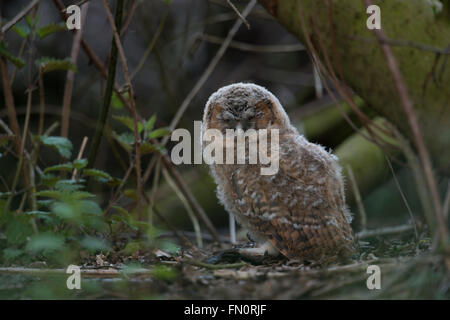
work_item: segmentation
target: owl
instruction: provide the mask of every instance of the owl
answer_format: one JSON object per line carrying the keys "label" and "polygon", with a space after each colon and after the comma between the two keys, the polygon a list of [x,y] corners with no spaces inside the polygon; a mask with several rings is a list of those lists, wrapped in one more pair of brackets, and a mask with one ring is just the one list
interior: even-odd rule
{"label": "owl", "polygon": [[[343,179],[337,157],[319,145],[308,142],[290,123],[289,118],[277,98],[263,87],[249,83],[237,83],[223,87],[209,97],[205,107],[202,125],[202,136],[210,129],[218,130],[225,136],[227,129],[259,130],[266,129],[268,133],[277,128],[279,143],[275,150],[269,152],[278,151],[278,172],[268,175],[261,174],[261,164],[215,163],[210,164],[211,173],[217,185],[217,197],[227,211],[232,214],[240,225],[248,230],[250,236],[258,245],[258,247],[241,249],[242,253],[260,255],[266,254],[273,255],[281,254],[288,258],[293,259],[320,261],[324,259],[345,258],[351,257],[355,253],[356,245],[351,227],[351,215],[345,203]],[[224,153],[229,149],[224,142]],[[207,144],[203,140],[202,147]]]}

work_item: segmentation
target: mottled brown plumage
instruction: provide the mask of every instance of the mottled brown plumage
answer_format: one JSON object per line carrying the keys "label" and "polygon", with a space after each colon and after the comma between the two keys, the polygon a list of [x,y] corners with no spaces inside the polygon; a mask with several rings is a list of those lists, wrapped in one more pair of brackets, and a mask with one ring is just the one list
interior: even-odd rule
{"label": "mottled brown plumage", "polygon": [[237,125],[255,129],[279,129],[279,171],[273,175],[261,175],[261,164],[211,164],[211,172],[217,184],[217,196],[227,211],[232,213],[240,224],[249,230],[251,237],[267,248],[274,248],[288,258],[296,258],[312,260],[328,259],[336,257],[349,257],[355,250],[355,244],[350,224],[351,216],[345,204],[343,181],[337,158],[319,145],[308,142],[290,123],[289,119],[277,98],[265,89],[257,85],[239,83],[222,88],[212,95],[206,105],[203,124],[203,133],[207,129],[213,128],[225,133],[225,129],[235,128]]}

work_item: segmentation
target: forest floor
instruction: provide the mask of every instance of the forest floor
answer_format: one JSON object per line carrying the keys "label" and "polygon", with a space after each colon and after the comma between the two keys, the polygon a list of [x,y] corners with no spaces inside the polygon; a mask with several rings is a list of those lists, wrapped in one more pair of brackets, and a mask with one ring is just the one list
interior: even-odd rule
{"label": "forest floor", "polygon": [[[322,266],[279,258],[263,257],[259,260],[243,261],[231,250],[223,251],[216,245],[210,244],[201,249],[193,247],[173,255],[158,248],[147,254],[124,257],[98,255],[87,258],[81,268],[81,290],[68,290],[66,283],[69,276],[64,269],[52,269],[47,267],[45,262],[36,262],[26,267],[11,266],[0,268],[0,298],[9,299],[450,299],[450,279],[445,270],[445,258],[428,252],[428,242],[422,241],[419,246],[414,242],[389,241],[383,240],[375,243],[364,242],[358,259],[344,265],[334,265]],[[367,268],[373,264],[380,268],[380,289],[368,289],[368,279],[371,275]]]}

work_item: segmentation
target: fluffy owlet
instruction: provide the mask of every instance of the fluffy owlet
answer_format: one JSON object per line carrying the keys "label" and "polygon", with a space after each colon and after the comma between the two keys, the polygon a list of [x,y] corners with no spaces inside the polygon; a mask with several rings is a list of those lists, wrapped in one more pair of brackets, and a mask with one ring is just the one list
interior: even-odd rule
{"label": "fluffy owlet", "polygon": [[[247,229],[252,239],[260,244],[258,248],[244,249],[248,253],[280,253],[289,258],[296,258],[306,260],[320,260],[335,257],[349,257],[355,252],[355,243],[350,225],[351,216],[345,204],[343,178],[336,157],[325,150],[322,146],[308,142],[290,123],[289,119],[278,99],[263,87],[248,83],[237,83],[222,88],[210,96],[204,111],[202,134],[209,129],[218,129],[225,137],[226,129],[256,130],[267,129],[269,138],[271,130],[278,129],[279,143],[277,149],[279,156],[279,167],[276,173],[269,175],[262,175],[260,170],[263,164],[210,164],[211,171],[217,185],[217,195],[226,210],[234,215],[238,223]],[[228,151],[224,142],[224,152]]]}

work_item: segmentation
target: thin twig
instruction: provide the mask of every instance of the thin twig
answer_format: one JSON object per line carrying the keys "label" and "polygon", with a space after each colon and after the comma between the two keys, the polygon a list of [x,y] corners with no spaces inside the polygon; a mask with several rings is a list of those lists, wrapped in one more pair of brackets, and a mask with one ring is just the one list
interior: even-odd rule
{"label": "thin twig", "polygon": [[193,225],[196,236],[196,241],[199,248],[203,248],[203,243],[201,235],[201,231],[199,222],[193,211],[193,210],[185,197],[168,173],[166,168],[163,168],[162,171],[164,177],[168,184],[173,190],[183,204]]}
{"label": "thin twig", "polygon": [[[425,44],[407,40],[399,39],[384,39],[380,41],[384,44],[387,44],[393,46],[405,47],[409,47],[424,51],[431,52],[438,54],[446,55],[450,55],[450,47],[443,48],[439,48]],[[361,36],[350,36],[349,39],[359,40],[368,43],[372,43],[378,41],[377,39],[360,37]]]}
{"label": "thin twig", "polygon": [[[86,135],[83,139],[79,152],[77,158],[77,160],[81,160],[82,157],[86,146],[87,144],[88,138]],[[77,175],[77,169],[75,168],[73,172],[72,179],[73,180],[75,180]]]}
{"label": "thin twig", "polygon": [[[439,194],[435,177],[433,172],[431,160],[428,152],[414,107],[395,57],[390,46],[386,43],[387,37],[383,29],[373,29],[372,31],[378,39],[383,53],[386,59],[388,67],[394,79],[394,81],[402,106],[404,110],[413,135],[414,140],[419,154],[425,175],[426,180],[434,207],[434,212],[436,220],[437,228],[440,234],[440,241],[445,250],[447,250],[448,244],[448,233],[446,220],[443,214],[442,206],[439,198]],[[372,0],[363,0],[367,7],[372,4]]]}
{"label": "thin twig", "polygon": [[176,170],[173,165],[169,158],[163,154],[162,159],[164,165],[168,170],[171,175],[174,179],[177,184],[180,188],[180,189],[186,197],[190,205],[194,210],[194,212],[197,216],[204,224],[208,230],[217,242],[221,243],[219,235],[208,217],[201,206],[200,206],[195,198],[192,194],[180,175]]}
{"label": "thin twig", "polygon": [[167,8],[163,15],[156,31],[150,43],[142,57],[138,65],[131,75],[131,80],[133,80],[140,71],[141,71],[145,64],[157,41],[164,27],[169,10],[169,8]]}
{"label": "thin twig", "polygon": [[124,20],[123,25],[120,31],[120,37],[122,38],[127,30],[131,22],[134,15],[136,9],[140,1],[132,0],[129,3],[129,5],[130,9],[128,10],[127,15]]}
{"label": "thin twig", "polygon": [[13,18],[2,27],[1,32],[4,33],[6,32],[12,27],[20,20],[40,2],[40,0],[33,0]]}
{"label": "thin twig", "polygon": [[379,236],[383,236],[397,234],[410,231],[415,229],[415,225],[409,223],[403,225],[386,227],[378,229],[370,230],[364,230],[358,233],[357,234],[357,238],[360,240]]}
{"label": "thin twig", "polygon": [[[177,112],[173,118],[169,126],[169,130],[172,131],[175,129],[189,105],[192,100],[197,94],[212,73],[225,52],[230,44],[230,43],[242,24],[243,23],[241,19],[238,19],[230,30],[227,36],[214,57],[195,85],[186,97],[179,108]],[[243,18],[247,16],[256,4],[257,0],[251,0],[242,13]],[[161,144],[163,147],[167,142],[170,136],[166,136],[163,140]]]}
{"label": "thin twig", "polygon": [[242,21],[246,26],[249,31],[250,29],[250,25],[246,19],[239,11],[234,5],[231,1],[232,0],[226,0],[228,4],[236,14]]}
{"label": "thin twig", "polygon": [[[69,128],[69,124],[71,104],[73,85],[75,74],[74,70],[68,70],[67,73],[65,86],[63,98],[62,115],[61,124],[61,136],[68,137]],[[80,30],[76,30],[72,45],[71,58],[71,62],[76,66],[79,53],[82,38],[83,24]],[[86,21],[85,20],[89,6],[88,2],[81,10],[81,17],[82,21]]]}
{"label": "thin twig", "polygon": [[414,229],[416,240],[420,239],[419,238],[415,218],[410,207],[408,202],[405,196],[398,180],[396,176],[395,172],[389,159],[387,156],[385,156],[394,179],[394,181],[398,190],[407,209],[411,219]]}
{"label": "thin twig", "polygon": [[225,269],[229,269],[240,268],[246,266],[248,266],[248,263],[244,262],[228,264],[210,264],[202,262],[197,260],[186,258],[182,260],[183,262],[191,265],[203,268],[214,270]]}
{"label": "thin twig", "polygon": [[[135,144],[136,162],[137,190],[137,201],[138,221],[142,220],[142,202],[141,200],[142,196],[141,161],[140,142],[140,138],[138,126],[138,117],[135,104],[134,97],[134,92],[129,72],[125,54],[123,49],[118,31],[121,28],[114,23],[114,18],[112,15],[106,0],[102,0],[107,16],[108,20],[113,31],[114,37],[122,64],[123,69],[126,82],[126,86],[128,87],[129,95],[130,99],[129,99],[131,111],[133,119]],[[123,0],[118,0],[117,5],[118,9],[123,6]],[[119,9],[122,10],[123,8]],[[121,20],[121,14],[120,17]]]}
{"label": "thin twig", "polygon": [[[114,87],[115,81],[116,68],[118,51],[117,46],[115,39],[115,36],[113,36],[110,52],[110,57],[108,73],[107,74],[106,89],[104,94],[102,107],[99,115],[95,133],[91,146],[88,158],[88,166],[92,167],[94,166],[100,144],[103,134],[103,132],[108,115],[111,103],[113,87]],[[120,29],[122,17],[123,9],[123,0],[118,0],[121,1],[117,3],[115,24],[116,23],[118,28]]]}
{"label": "thin twig", "polygon": [[358,207],[358,211],[360,215],[361,219],[361,230],[366,230],[367,224],[367,217],[364,205],[362,201],[362,200],[359,188],[356,181],[353,171],[350,165],[347,165],[347,171],[352,187],[356,202]]}
{"label": "thin twig", "polygon": [[[234,40],[230,42],[229,47],[235,49],[248,52],[271,53],[282,53],[304,51],[306,48],[301,44],[297,44],[263,45],[258,45],[237,41]],[[222,44],[225,39],[220,37],[204,34],[199,34],[198,39],[209,42],[215,44]]]}

